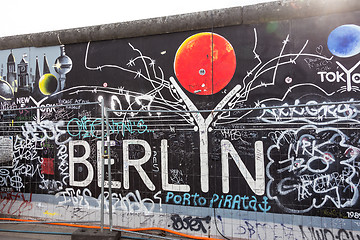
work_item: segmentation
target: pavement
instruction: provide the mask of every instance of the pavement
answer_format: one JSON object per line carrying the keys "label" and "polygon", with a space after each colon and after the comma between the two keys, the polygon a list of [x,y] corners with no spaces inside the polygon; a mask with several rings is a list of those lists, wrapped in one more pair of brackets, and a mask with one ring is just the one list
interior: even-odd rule
{"label": "pavement", "polygon": [[59,226],[43,224],[31,224],[13,223],[5,224],[0,222],[0,239],[13,240],[51,240],[71,240],[71,235],[65,235],[43,234],[26,233],[8,232],[3,231],[5,230],[27,231],[46,232],[54,232],[71,234],[78,229],[76,228]]}
{"label": "pavement", "polygon": [[[18,223],[0,223],[0,240],[4,239],[9,240],[71,240],[71,234],[79,228],[73,227],[61,226],[45,224],[40,224]],[[183,238],[171,234],[167,234],[164,236],[164,232],[159,232],[154,231],[146,233],[152,235],[151,237],[149,236],[140,235],[135,233],[122,233],[122,236],[133,238],[137,238],[162,240],[161,236],[163,236],[168,239],[190,239],[188,238]],[[43,234],[37,233],[26,233],[26,231],[43,232]],[[7,230],[14,230],[20,232],[7,232]],[[54,234],[48,234],[51,233],[65,233],[60,235]]]}

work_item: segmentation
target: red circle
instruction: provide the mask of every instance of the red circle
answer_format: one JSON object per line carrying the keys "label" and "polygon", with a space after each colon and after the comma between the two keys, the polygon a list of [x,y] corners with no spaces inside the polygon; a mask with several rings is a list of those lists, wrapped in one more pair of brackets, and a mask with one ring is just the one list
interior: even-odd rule
{"label": "red circle", "polygon": [[223,37],[215,33],[203,32],[189,37],[183,42],[177,51],[174,62],[174,68],[176,76],[180,83],[187,91],[200,95],[211,95],[220,91],[229,83],[233,76],[236,68],[236,58],[234,50],[231,44]]}

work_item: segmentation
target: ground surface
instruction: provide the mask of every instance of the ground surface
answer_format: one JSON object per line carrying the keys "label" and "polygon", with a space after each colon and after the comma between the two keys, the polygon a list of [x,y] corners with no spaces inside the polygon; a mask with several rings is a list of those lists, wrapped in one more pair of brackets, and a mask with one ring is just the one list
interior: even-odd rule
{"label": "ground surface", "polygon": [[[71,227],[60,226],[44,224],[39,224],[17,223],[0,223],[0,240],[4,239],[9,240],[71,240],[71,234],[78,229],[77,228]],[[123,233],[122,236],[126,236],[130,237],[148,239],[163,239],[155,236],[159,236],[159,232],[151,232],[153,233],[148,232],[147,234],[153,234],[154,237],[145,236],[132,233]],[[27,233],[25,231],[48,232],[65,233],[69,235],[42,234]],[[166,238],[171,239],[190,239],[188,238],[180,238],[177,236],[171,235],[167,235]],[[25,233],[11,232],[6,232],[6,230],[24,231]]]}

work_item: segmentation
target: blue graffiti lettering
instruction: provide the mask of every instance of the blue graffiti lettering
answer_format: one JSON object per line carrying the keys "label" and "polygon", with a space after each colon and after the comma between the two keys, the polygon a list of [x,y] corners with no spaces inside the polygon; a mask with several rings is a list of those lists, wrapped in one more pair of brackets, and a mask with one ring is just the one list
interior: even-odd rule
{"label": "blue graffiti lettering", "polygon": [[[74,118],[69,121],[67,125],[67,131],[71,137],[86,138],[93,137],[101,139],[100,130],[102,121],[99,117],[93,120],[89,119],[85,116],[80,119],[78,118]],[[121,134],[123,137],[125,134],[125,132],[129,132],[131,134],[137,133],[142,134],[146,132],[153,132],[147,129],[149,128],[141,118],[139,121],[135,122],[130,120],[124,121],[115,121],[113,120],[109,121],[109,126],[110,134]]]}
{"label": "blue graffiti lettering", "polygon": [[172,192],[167,192],[165,203],[171,203],[179,205],[188,206],[207,206],[210,208],[222,208],[244,210],[260,211],[266,213],[272,208],[269,205],[267,196],[263,196],[263,201],[261,201],[255,196],[250,196],[243,195],[245,196],[235,195],[219,195],[215,193],[210,200],[205,198],[206,197],[201,196],[197,193],[191,194],[187,193],[181,194],[175,194]]}

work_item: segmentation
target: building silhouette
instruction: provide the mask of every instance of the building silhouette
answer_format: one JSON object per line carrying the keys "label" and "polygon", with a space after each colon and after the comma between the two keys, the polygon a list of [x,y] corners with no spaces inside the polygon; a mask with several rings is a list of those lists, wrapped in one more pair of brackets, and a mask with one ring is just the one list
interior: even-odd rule
{"label": "building silhouette", "polygon": [[33,92],[32,91],[28,70],[29,65],[25,59],[26,55],[27,54],[24,54],[22,59],[18,65],[18,92],[29,93]]}
{"label": "building silhouette", "polygon": [[18,86],[16,78],[17,74],[16,71],[16,67],[15,58],[12,52],[12,50],[8,57],[7,64],[7,75],[5,80],[9,83],[12,88],[13,88],[14,92],[17,92]]}

